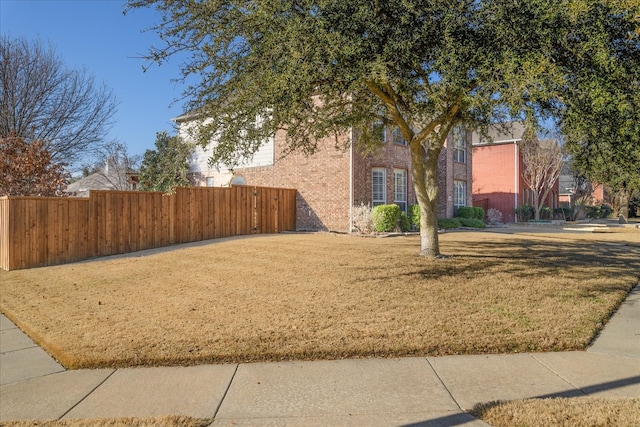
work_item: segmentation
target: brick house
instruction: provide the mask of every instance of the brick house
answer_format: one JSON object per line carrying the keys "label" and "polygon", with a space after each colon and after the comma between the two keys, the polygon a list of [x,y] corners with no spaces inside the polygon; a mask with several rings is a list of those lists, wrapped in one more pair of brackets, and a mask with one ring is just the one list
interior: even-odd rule
{"label": "brick house", "polygon": [[[519,147],[525,131],[524,124],[517,122],[512,122],[506,128],[498,127],[492,127],[489,131],[489,139],[485,139],[479,133],[474,133],[472,139],[473,161],[473,202],[475,206],[483,207],[486,211],[491,208],[499,210],[502,214],[504,222],[517,222],[516,209],[525,204],[532,204],[532,193],[523,180],[522,173],[524,166]],[[547,198],[543,201],[543,205],[555,208],[559,206],[559,183],[557,180]]]}
{"label": "brick house", "polygon": [[[207,163],[211,151],[197,148],[191,163],[190,178],[194,185],[224,186],[231,185],[250,185],[293,188],[297,189],[297,230],[315,230],[348,231],[353,229],[353,206],[397,203],[405,212],[409,205],[417,203],[411,175],[410,149],[398,133],[384,127],[384,145],[372,152],[364,152],[358,149],[356,130],[340,136],[338,145],[333,137],[318,141],[318,151],[309,157],[296,152],[285,155],[286,149],[285,132],[281,131],[263,145],[250,161],[233,169],[210,167]],[[440,156],[440,217],[452,217],[456,207],[471,205],[471,176],[470,135],[460,131],[452,134]],[[180,137],[188,138],[189,119],[182,116],[174,120],[178,123]],[[447,149],[454,144],[457,148]]]}
{"label": "brick house", "polygon": [[[575,202],[576,192],[580,193],[576,188],[576,183],[574,175],[571,170],[569,164],[565,162],[563,166],[562,172],[559,178],[559,201],[562,207],[575,207]],[[581,201],[594,205],[600,205],[605,204],[609,199],[609,194],[606,190],[603,185],[595,183],[591,183],[591,194]]]}

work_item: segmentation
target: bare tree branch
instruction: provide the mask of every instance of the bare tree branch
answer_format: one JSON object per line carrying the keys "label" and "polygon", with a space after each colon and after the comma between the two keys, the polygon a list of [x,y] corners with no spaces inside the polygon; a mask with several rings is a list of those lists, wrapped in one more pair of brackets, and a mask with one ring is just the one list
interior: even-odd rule
{"label": "bare tree branch", "polygon": [[117,107],[117,102],[112,92],[97,84],[92,76],[85,70],[73,70],[67,69],[51,47],[45,49],[39,41],[31,42],[25,39],[12,39],[3,34],[0,39],[0,137],[8,137],[11,133],[29,142],[42,140],[53,161],[71,164],[85,156],[88,150],[102,142],[109,128]]}

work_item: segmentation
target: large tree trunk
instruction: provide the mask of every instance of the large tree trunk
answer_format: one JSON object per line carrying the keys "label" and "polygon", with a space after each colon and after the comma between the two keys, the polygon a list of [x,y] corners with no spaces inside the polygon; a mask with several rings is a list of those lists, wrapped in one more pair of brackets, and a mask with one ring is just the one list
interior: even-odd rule
{"label": "large tree trunk", "polygon": [[539,190],[532,189],[533,195],[533,200],[532,204],[533,204],[534,217],[534,221],[539,221],[541,217],[541,212],[543,205],[543,199],[538,191]]}
{"label": "large tree trunk", "polygon": [[613,214],[615,218],[621,216],[627,220],[628,220],[629,206],[630,198],[631,200],[632,191],[624,189],[621,189],[614,193],[612,202]]}
{"label": "large tree trunk", "polygon": [[420,255],[430,258],[436,258],[440,257],[440,253],[438,235],[438,197],[439,193],[438,170],[438,159],[441,149],[425,151],[424,147],[420,144],[414,144],[412,147],[412,176],[415,190],[420,210],[420,230],[421,244]]}

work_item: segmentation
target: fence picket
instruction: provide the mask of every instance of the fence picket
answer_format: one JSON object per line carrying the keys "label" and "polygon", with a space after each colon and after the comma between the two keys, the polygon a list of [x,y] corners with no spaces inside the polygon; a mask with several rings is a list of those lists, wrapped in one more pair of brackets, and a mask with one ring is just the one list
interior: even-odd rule
{"label": "fence picket", "polygon": [[11,270],[61,264],[90,258],[207,239],[258,233],[270,233],[295,230],[296,209],[295,204],[296,190],[241,186],[227,188],[179,188],[171,195],[148,192],[92,191],[88,198],[21,197],[0,196],[0,269]]}

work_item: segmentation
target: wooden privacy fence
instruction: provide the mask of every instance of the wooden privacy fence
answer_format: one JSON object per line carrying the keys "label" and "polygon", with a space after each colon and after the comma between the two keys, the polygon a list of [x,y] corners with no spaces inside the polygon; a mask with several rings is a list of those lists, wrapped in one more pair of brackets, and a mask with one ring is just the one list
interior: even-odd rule
{"label": "wooden privacy fence", "polygon": [[235,186],[228,188],[211,188],[203,187],[179,188],[171,195],[153,192],[92,191],[89,198],[21,197],[0,197],[0,269],[11,270],[61,264],[95,257],[125,253],[183,243],[240,235],[276,233],[283,231],[294,231],[296,227],[296,189]]}

